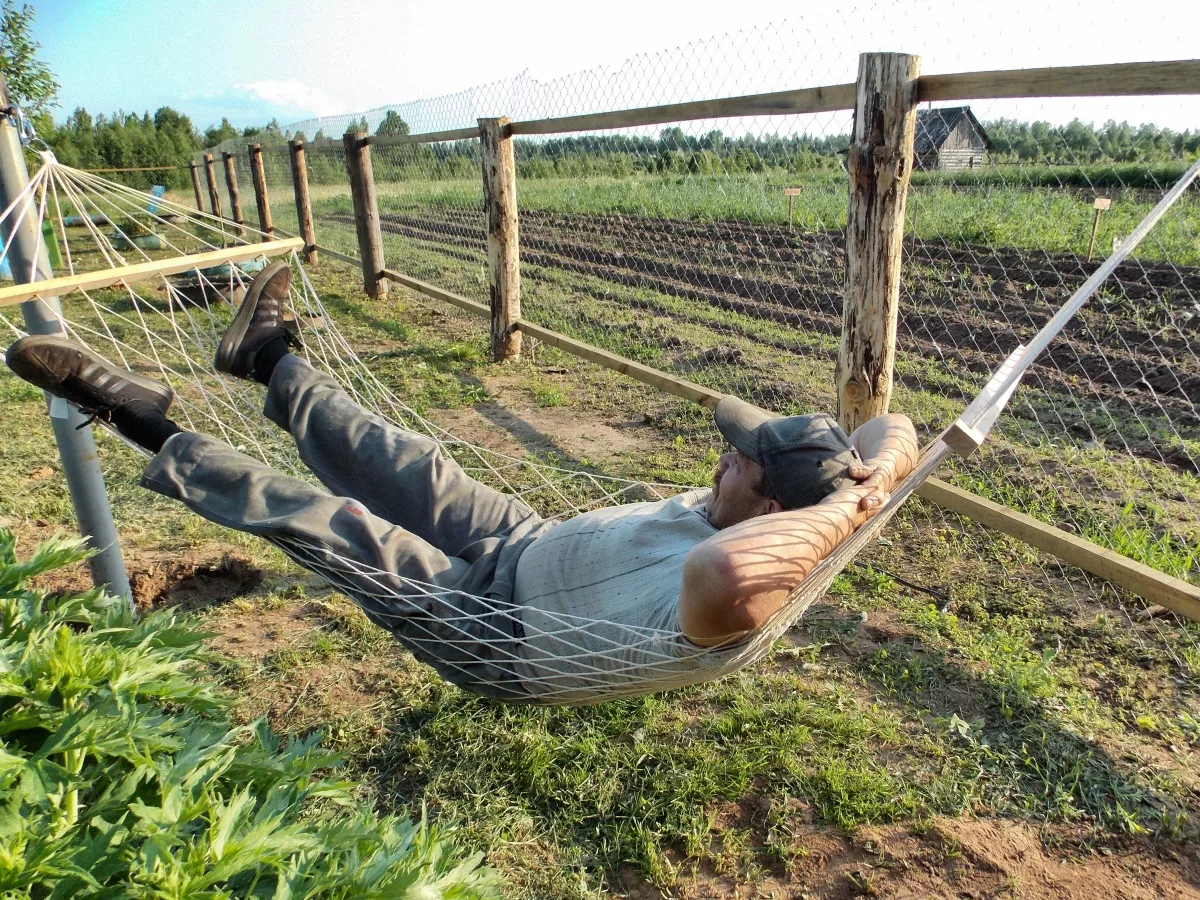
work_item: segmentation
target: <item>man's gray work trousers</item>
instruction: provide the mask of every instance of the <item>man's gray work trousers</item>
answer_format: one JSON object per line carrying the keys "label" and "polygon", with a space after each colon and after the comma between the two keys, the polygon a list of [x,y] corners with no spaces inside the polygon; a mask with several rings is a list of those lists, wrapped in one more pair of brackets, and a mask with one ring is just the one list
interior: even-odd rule
{"label": "man's gray work trousers", "polygon": [[529,699],[508,663],[518,655],[522,633],[518,611],[512,605],[516,565],[521,551],[556,522],[542,519],[523,502],[475,482],[430,439],[395,426],[359,407],[332,378],[291,354],[276,366],[267,393],[264,415],[292,434],[303,462],[330,492],[277,471],[209,436],[188,432],[172,437],[144,471],[143,485],[180,502],[210,521],[271,539],[355,600],[373,621],[392,632],[415,656],[437,669],[446,679],[483,694],[512,700]]}

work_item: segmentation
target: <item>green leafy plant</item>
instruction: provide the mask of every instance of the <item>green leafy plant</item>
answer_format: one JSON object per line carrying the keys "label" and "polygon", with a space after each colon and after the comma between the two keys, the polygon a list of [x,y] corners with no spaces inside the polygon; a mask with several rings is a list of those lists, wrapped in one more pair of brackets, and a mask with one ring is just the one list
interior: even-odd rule
{"label": "green leafy plant", "polygon": [[462,858],[451,841],[425,822],[377,816],[355,805],[352,783],[332,780],[323,774],[340,759],[322,747],[318,736],[283,741],[261,721],[237,728],[230,723],[228,698],[198,676],[204,634],[161,611],[134,621],[125,603],[97,591],[57,594],[31,588],[28,580],[87,556],[80,542],[61,538],[42,544],[26,562],[17,561],[12,532],[0,528],[0,836],[0,896],[7,898],[203,898],[232,897],[315,898],[420,897],[477,898],[498,896],[497,875],[481,865],[481,854]]}
{"label": "green leafy plant", "polygon": [[121,221],[118,226],[121,232],[129,239],[148,236],[153,232],[150,226],[140,219],[134,218],[128,218]]}

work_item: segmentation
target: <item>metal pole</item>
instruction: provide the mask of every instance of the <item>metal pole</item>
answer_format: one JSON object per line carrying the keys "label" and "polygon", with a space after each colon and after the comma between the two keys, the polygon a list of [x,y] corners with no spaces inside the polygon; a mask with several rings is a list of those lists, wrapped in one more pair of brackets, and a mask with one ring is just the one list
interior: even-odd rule
{"label": "metal pole", "polygon": [[[48,394],[47,402],[51,411],[51,422],[79,529],[96,553],[87,561],[94,583],[119,596],[131,598],[130,586],[124,566],[91,427],[80,427],[87,420],[77,411],[66,407],[60,415],[55,415],[62,403],[52,404]],[[14,282],[21,283],[45,280],[53,277],[47,253],[35,215],[18,216],[15,210],[5,228],[12,240],[8,255]],[[6,83],[0,74],[0,208],[5,208],[24,188],[29,180],[18,132],[9,113],[10,104]],[[30,334],[62,334],[59,300],[54,297],[24,302],[22,306],[26,327]]]}

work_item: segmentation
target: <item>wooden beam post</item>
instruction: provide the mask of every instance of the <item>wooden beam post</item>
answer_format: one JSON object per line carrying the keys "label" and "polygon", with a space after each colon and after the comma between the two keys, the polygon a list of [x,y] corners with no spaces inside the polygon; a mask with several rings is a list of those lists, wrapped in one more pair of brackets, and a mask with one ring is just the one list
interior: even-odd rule
{"label": "wooden beam post", "polygon": [[294,139],[289,142],[294,191],[300,235],[305,243],[304,253],[306,264],[315,265],[319,259],[316,247],[316,238],[311,205],[304,145],[302,140]]}
{"label": "wooden beam post", "polygon": [[212,154],[206,153],[203,157],[209,197],[210,212],[214,217],[223,218],[222,214],[220,200],[218,192],[213,159]]}
{"label": "wooden beam post", "polygon": [[262,155],[261,145],[257,143],[248,144],[248,153],[258,215],[260,226],[260,230],[266,234],[268,241],[273,237],[274,231],[265,177],[265,170]]}
{"label": "wooden beam post", "polygon": [[343,137],[353,205],[356,230],[363,270],[364,289],[368,296],[378,299],[388,294],[388,280],[382,276],[385,266],[379,215],[372,168],[370,148],[365,132],[349,131]]}
{"label": "wooden beam post", "polygon": [[244,236],[244,221],[240,199],[240,193],[237,178],[234,153],[226,150],[223,155],[226,183],[231,205],[231,214],[236,226],[235,233],[238,237]]}
{"label": "wooden beam post", "polygon": [[200,211],[204,210],[201,186],[199,175],[199,168],[197,162],[193,159],[189,164],[193,188],[194,188],[196,208]]}
{"label": "wooden beam post", "polygon": [[491,337],[493,361],[519,360],[521,348],[521,333],[516,324],[520,317],[520,288],[516,175],[512,139],[506,128],[511,121],[507,117],[478,119],[485,206],[487,225],[487,248],[490,283]]}
{"label": "wooden beam post", "polygon": [[868,53],[860,55],[853,132],[848,154],[849,208],[846,236],[846,275],[842,334],[836,376],[839,424],[848,432],[888,410],[892,387],[906,194],[911,175],[920,59],[916,56],[892,53]]}

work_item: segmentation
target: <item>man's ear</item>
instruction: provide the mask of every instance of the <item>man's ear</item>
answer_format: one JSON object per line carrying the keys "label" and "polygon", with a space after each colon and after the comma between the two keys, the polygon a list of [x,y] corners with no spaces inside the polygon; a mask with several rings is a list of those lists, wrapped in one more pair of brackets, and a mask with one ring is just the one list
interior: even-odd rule
{"label": "man's ear", "polygon": [[782,508],[781,504],[774,498],[766,499],[766,507],[765,514],[771,514],[781,512]]}

